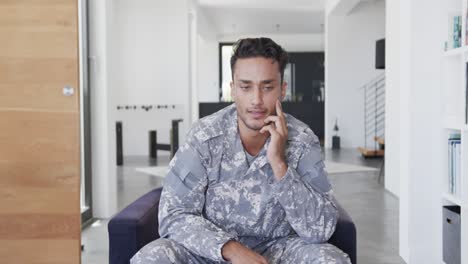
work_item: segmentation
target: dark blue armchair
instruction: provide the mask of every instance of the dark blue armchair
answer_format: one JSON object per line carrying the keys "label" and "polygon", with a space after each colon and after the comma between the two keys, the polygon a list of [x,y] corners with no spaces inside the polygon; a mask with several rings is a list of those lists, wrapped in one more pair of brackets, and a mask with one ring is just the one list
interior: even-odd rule
{"label": "dark blue armchair", "polygon": [[[155,239],[159,238],[158,227],[158,207],[162,188],[157,188],[141,197],[120,212],[111,219],[108,225],[109,239],[109,264],[128,264],[132,256],[141,248]],[[356,229],[352,220],[345,210],[337,203],[339,211],[339,217],[335,232],[328,242],[336,246],[348,254],[353,264],[356,264]]]}

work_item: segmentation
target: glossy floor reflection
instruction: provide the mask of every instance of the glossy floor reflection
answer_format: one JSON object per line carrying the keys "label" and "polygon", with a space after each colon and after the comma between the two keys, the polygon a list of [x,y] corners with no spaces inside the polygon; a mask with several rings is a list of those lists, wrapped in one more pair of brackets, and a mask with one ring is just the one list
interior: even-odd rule
{"label": "glossy floor reflection", "polygon": [[[357,226],[358,250],[358,264],[399,264],[404,262],[398,255],[398,199],[386,191],[377,181],[378,171],[366,172],[338,173],[329,175],[336,197],[352,217]],[[149,175],[135,170],[135,168],[156,165],[144,157],[126,157],[124,167],[118,168],[117,205],[119,211],[145,193],[162,185],[163,178]],[[82,233],[82,243],[85,247],[82,253],[82,264],[97,264],[108,263],[108,252],[107,219],[101,219],[92,225],[84,229]],[[382,159],[363,159],[355,149],[343,149],[339,151],[325,150],[325,159],[329,161],[380,168]],[[161,156],[157,165],[162,166],[166,165],[170,162],[167,156]]]}

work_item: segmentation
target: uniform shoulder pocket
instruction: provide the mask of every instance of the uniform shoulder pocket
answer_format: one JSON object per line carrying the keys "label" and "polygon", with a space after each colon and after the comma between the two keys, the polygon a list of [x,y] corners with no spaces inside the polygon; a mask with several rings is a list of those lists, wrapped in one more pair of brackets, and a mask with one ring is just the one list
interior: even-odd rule
{"label": "uniform shoulder pocket", "polygon": [[206,175],[206,171],[202,163],[198,154],[190,147],[186,148],[180,149],[177,153],[174,159],[176,159],[166,178],[164,185],[175,191],[176,195],[184,197],[193,190],[199,185],[205,181]]}
{"label": "uniform shoulder pocket", "polygon": [[332,187],[329,181],[328,175],[325,169],[325,165],[321,156],[321,153],[316,151],[310,151],[303,156],[299,162],[297,167],[297,171],[301,177],[304,182],[310,185],[315,189],[323,193],[326,193],[331,190]]}

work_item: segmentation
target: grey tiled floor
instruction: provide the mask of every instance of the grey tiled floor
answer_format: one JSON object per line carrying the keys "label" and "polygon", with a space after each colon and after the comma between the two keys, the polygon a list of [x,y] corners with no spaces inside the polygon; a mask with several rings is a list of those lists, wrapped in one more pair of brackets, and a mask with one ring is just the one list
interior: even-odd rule
{"label": "grey tiled floor", "polygon": [[[353,219],[357,228],[357,260],[359,264],[395,264],[406,263],[398,256],[398,236],[399,230],[398,221],[399,217],[398,204],[398,199],[384,189],[383,185],[377,183],[378,171],[374,172],[360,172],[336,174],[330,175],[330,179],[334,188],[335,196],[342,206],[346,209]],[[353,149],[346,149],[339,151],[326,151],[324,159],[332,161],[380,168],[382,159],[364,159]]]}
{"label": "grey tiled floor", "polygon": [[[163,178],[152,176],[142,172],[136,171],[135,168],[155,165],[164,166],[169,163],[169,157],[160,155],[157,163],[153,161],[149,160],[145,157],[132,156],[124,158],[124,166],[118,167],[117,172],[117,210],[120,211],[139,197],[153,189],[162,186]],[[108,263],[108,250],[109,246],[107,229],[108,219],[99,219],[91,225],[82,230],[82,245],[84,245],[84,250],[82,253],[82,264],[103,264]]]}
{"label": "grey tiled floor", "polygon": [[[398,199],[386,192],[382,185],[377,183],[377,172],[356,172],[352,173],[329,174],[335,192],[335,196],[352,217],[357,227],[358,249],[358,264],[399,264],[404,262],[398,255]],[[118,169],[118,196],[117,206],[120,210],[146,192],[161,185],[162,178],[148,175],[144,173],[136,172],[134,168],[148,166],[153,163],[142,157],[126,157],[124,166]],[[108,263],[108,252],[107,219],[101,219],[90,226],[84,229],[82,233],[82,242],[85,246],[82,256],[82,264],[97,264]],[[325,150],[325,159],[330,161],[374,167],[379,168],[382,160],[366,160],[360,157],[355,149],[343,149],[339,151]],[[169,161],[168,157],[161,156],[160,165],[166,165]]]}

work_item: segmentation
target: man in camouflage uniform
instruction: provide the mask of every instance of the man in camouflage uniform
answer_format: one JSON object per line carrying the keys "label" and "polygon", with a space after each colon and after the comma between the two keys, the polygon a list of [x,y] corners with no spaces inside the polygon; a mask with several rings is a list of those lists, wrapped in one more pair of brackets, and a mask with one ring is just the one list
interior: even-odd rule
{"label": "man in camouflage uniform", "polygon": [[243,39],[237,43],[231,62],[233,77],[231,93],[235,103],[214,114],[199,120],[191,129],[184,144],[170,163],[170,169],[165,182],[159,209],[159,230],[161,237],[142,248],[131,260],[132,264],[163,263],[299,263],[350,263],[348,255],[327,242],[335,230],[338,213],[331,194],[332,189],[325,171],[318,139],[307,125],[282,111],[280,100],[285,97],[286,85],[283,81],[284,68],[287,63],[287,53],[269,38]]}

